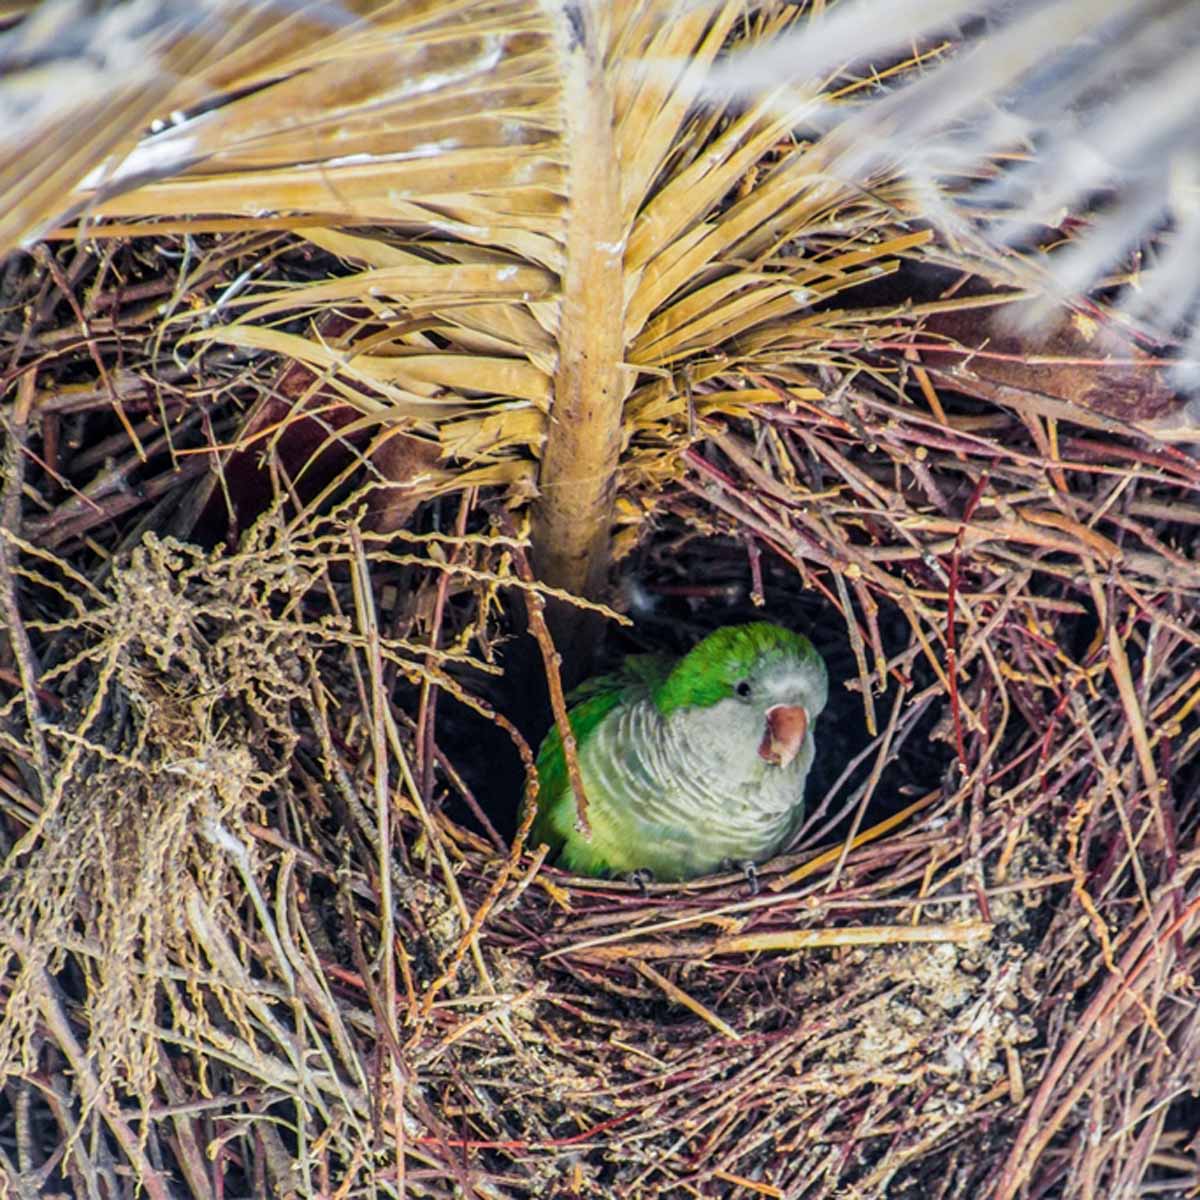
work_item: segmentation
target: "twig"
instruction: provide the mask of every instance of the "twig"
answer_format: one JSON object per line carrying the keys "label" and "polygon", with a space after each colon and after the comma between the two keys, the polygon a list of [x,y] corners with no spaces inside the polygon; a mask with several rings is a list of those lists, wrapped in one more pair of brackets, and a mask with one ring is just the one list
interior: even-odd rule
{"label": "twig", "polygon": [[56,986],[41,966],[33,966],[36,973],[35,995],[38,1009],[57,1045],[69,1061],[85,1107],[95,1107],[101,1114],[136,1171],[139,1183],[153,1200],[171,1200],[171,1193],[166,1182],[143,1152],[143,1145],[121,1115],[120,1111],[103,1088],[92,1069],[89,1058],[75,1036],[58,999]]}
{"label": "twig", "polygon": [[[555,648],[544,614],[545,605],[542,596],[531,587],[522,592],[531,631],[537,642],[542,659],[556,726],[561,740],[569,779],[576,799],[576,829],[587,837],[591,832],[587,817],[588,804],[578,760],[576,740],[570,724],[560,671],[561,659]],[[514,540],[511,550],[519,578],[529,585],[534,584],[534,575],[523,547]],[[506,534],[515,539],[515,532],[508,514],[496,508],[496,514]]]}
{"label": "twig", "polygon": [[919,943],[969,944],[987,940],[995,927],[989,922],[972,921],[950,925],[851,926],[819,930],[786,930],[722,936],[710,939],[682,939],[671,942],[630,941],[616,946],[596,946],[586,949],[565,948],[555,953],[603,962],[610,961],[679,958],[694,960],[729,954],[752,954],[774,951],[786,952],[829,948],[837,946],[888,945]]}
{"label": "twig", "polygon": [[633,959],[632,964],[639,974],[657,986],[669,997],[697,1015],[724,1036],[734,1041],[741,1040],[738,1032],[709,1009],[640,959]]}

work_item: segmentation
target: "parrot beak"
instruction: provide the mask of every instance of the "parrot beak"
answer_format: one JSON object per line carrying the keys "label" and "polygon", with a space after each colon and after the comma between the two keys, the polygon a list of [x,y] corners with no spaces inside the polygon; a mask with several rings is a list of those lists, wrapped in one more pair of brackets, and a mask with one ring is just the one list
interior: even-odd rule
{"label": "parrot beak", "polygon": [[806,710],[800,706],[775,705],[766,712],[766,727],[758,749],[759,756],[768,763],[786,768],[799,752],[807,732],[808,718]]}

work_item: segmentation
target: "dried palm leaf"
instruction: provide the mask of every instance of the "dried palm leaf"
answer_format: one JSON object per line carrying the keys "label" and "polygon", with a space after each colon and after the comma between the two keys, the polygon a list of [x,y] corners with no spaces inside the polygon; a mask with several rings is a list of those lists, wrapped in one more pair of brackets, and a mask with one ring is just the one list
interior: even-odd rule
{"label": "dried palm leaf", "polygon": [[[171,217],[192,230],[235,215],[245,229],[290,221],[311,244],[346,264],[311,285],[263,287],[223,307],[225,323],[198,331],[196,338],[294,357],[374,421],[419,420],[437,428],[444,461],[466,467],[463,483],[511,461],[508,478],[527,478],[530,459],[538,459],[533,531],[537,567],[546,582],[588,595],[600,591],[612,556],[613,499],[633,480],[652,486],[678,474],[681,454],[713,415],[746,411],[737,395],[747,363],[766,373],[842,359],[893,322],[827,311],[830,298],[889,273],[929,237],[908,227],[905,195],[890,175],[878,173],[868,189],[838,176],[836,140],[804,134],[806,117],[855,91],[832,75],[802,92],[792,88],[733,105],[711,99],[711,75],[722,56],[768,41],[812,19],[805,6],[739,1],[621,0],[560,7],[529,0],[394,1],[358,4],[342,23],[315,20],[313,10],[250,9],[255,37],[237,46],[213,33],[219,10],[207,9],[197,28],[208,38],[185,92],[209,91],[202,105],[126,153],[121,145],[75,191],[90,234],[115,217],[123,234]],[[366,318],[336,345],[272,325],[337,305]]]}

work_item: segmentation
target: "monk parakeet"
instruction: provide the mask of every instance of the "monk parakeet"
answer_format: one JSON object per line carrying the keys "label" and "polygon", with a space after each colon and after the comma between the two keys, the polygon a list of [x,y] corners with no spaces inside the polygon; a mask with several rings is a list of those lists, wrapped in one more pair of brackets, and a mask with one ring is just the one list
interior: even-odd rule
{"label": "monk parakeet", "polygon": [[804,786],[814,755],[812,724],[826,704],[828,689],[826,666],[807,638],[773,624],[761,622],[716,629],[678,661],[661,655],[630,655],[618,672],[588,680],[570,698],[569,716],[588,805],[590,837],[576,829],[577,811],[559,732],[553,728],[541,745],[537,761],[539,784],[538,810],[530,836],[531,844],[547,843],[556,864],[577,873],[599,876],[649,873],[660,881],[680,881],[736,864],[759,863],[778,851],[798,826],[803,813]]}

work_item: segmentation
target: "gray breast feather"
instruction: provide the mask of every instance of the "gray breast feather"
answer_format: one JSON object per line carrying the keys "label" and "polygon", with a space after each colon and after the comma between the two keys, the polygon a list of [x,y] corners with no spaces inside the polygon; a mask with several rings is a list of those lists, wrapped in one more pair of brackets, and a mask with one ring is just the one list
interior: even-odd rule
{"label": "gray breast feather", "polygon": [[762,859],[770,856],[790,834],[802,809],[803,787],[813,755],[811,732],[792,766],[784,770],[761,763],[753,749],[731,770],[731,747],[720,738],[699,736],[691,723],[662,718],[648,698],[616,709],[587,742],[581,763],[586,776],[598,780],[591,803],[602,808],[619,805],[623,812],[614,816],[622,824],[633,823],[632,837],[654,840],[661,853],[670,847],[693,874],[717,868],[724,859]]}

